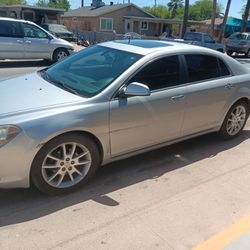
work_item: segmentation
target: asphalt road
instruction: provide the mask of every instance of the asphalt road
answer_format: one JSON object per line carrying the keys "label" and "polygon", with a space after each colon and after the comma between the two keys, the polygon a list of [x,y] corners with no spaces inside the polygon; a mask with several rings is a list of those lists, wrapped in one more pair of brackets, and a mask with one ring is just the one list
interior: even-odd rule
{"label": "asphalt road", "polygon": [[[156,249],[173,250],[191,249],[250,213],[250,156],[249,152],[250,142],[250,121],[241,136],[233,140],[225,141],[218,138],[216,134],[212,134],[200,137],[104,166],[93,181],[77,192],[65,196],[47,197],[32,189],[0,190],[0,249],[99,249],[119,250],[136,249]],[[45,66],[43,62],[30,63],[0,62],[0,79],[17,74],[32,71]],[[244,64],[250,67],[250,61],[242,58]]]}

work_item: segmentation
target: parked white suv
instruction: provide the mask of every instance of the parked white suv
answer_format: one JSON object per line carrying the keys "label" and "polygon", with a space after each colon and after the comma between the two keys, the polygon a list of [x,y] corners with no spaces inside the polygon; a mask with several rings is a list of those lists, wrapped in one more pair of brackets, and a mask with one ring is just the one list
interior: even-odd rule
{"label": "parked white suv", "polygon": [[29,21],[24,20],[20,20],[9,18],[4,18],[0,17],[0,59],[45,59],[55,61],[61,60],[72,53],[74,49],[72,44],[62,39],[58,38],[54,36],[50,33],[34,23]]}

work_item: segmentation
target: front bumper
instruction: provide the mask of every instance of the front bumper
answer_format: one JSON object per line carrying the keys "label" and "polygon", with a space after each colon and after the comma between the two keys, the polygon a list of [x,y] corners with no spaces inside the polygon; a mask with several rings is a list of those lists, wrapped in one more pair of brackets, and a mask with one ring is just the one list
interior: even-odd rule
{"label": "front bumper", "polygon": [[36,154],[39,149],[36,146],[35,141],[30,138],[22,132],[18,136],[8,143],[0,148],[0,188],[26,188],[30,186],[30,170],[32,162]]}
{"label": "front bumper", "polygon": [[249,49],[249,47],[245,46],[244,47],[242,46],[243,47],[229,46],[227,44],[226,49],[226,51],[230,51],[238,53],[247,53]]}

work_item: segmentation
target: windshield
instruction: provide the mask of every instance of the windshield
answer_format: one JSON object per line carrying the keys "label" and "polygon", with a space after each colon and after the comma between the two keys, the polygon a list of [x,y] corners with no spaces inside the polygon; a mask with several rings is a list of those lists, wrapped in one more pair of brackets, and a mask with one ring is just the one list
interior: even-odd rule
{"label": "windshield", "polygon": [[49,30],[53,32],[69,32],[66,27],[67,26],[56,24],[53,24],[49,25]]}
{"label": "windshield", "polygon": [[186,33],[184,37],[184,40],[193,41],[201,41],[202,39],[202,38],[201,34],[197,33]]}
{"label": "windshield", "polygon": [[247,40],[248,38],[248,41],[250,37],[246,34],[238,33],[239,34],[235,34],[230,37],[230,39],[241,40]]}
{"label": "windshield", "polygon": [[55,84],[60,83],[68,88],[72,89],[80,95],[82,96],[89,97],[96,95],[108,86],[121,74],[129,67],[141,58],[143,56],[136,54],[97,45],[96,46],[90,47],[68,58],[57,64],[53,65],[45,71],[47,76],[45,79],[50,79],[50,82],[54,82]]}

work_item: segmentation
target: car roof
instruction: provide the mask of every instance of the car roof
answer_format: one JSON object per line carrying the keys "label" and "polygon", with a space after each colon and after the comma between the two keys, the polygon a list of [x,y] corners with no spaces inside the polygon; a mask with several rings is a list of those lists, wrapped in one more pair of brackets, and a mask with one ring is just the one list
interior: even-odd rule
{"label": "car roof", "polygon": [[165,41],[161,40],[137,40],[132,39],[130,40],[119,40],[111,41],[99,44],[99,45],[109,47],[116,49],[134,53],[144,55],[150,54],[157,51],[172,52],[190,52],[199,53],[206,52],[206,51],[210,53],[218,53],[218,52],[202,47],[192,45],[183,43]]}
{"label": "car roof", "polygon": [[0,17],[0,20],[11,21],[19,22],[26,23],[35,24],[35,23],[30,21],[21,19],[17,19],[5,17]]}

